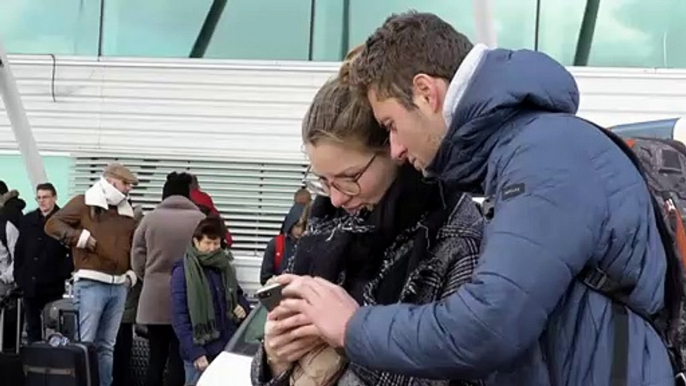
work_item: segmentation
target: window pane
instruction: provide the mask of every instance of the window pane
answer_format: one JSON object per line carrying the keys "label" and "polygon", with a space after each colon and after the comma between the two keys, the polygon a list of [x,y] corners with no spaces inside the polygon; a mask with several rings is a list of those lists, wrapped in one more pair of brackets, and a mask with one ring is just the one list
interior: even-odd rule
{"label": "window pane", "polygon": [[[434,13],[450,23],[458,30],[475,40],[475,24],[473,8],[473,0],[391,0],[381,1],[349,0],[349,18],[348,39],[344,33],[344,1],[332,2],[320,0],[316,2],[314,29],[314,60],[341,60],[345,51],[361,43],[393,13],[401,13],[412,9],[422,12]],[[535,32],[535,18],[536,0],[522,0],[515,2],[511,0],[494,0],[493,5],[493,14],[495,27],[498,35],[498,45],[502,47],[521,48],[533,48]]]}
{"label": "window pane", "polygon": [[0,0],[0,36],[8,53],[37,54],[98,55],[98,44],[100,1],[67,0],[55,1],[33,0]]}
{"label": "window pane", "polygon": [[230,0],[227,5],[207,52],[206,57],[216,58],[251,59],[308,60],[309,44],[311,12],[311,0]]}
{"label": "window pane", "polygon": [[105,2],[103,29],[103,55],[112,56],[184,57],[188,57],[201,26],[210,4],[208,0],[183,1],[173,0],[168,1],[154,0],[141,1],[137,0],[109,0]]}
{"label": "window pane", "polygon": [[[641,67],[686,67],[686,47],[682,39],[686,34],[686,26],[682,20],[686,12],[686,3],[682,0],[657,0],[648,2],[644,0],[601,0],[588,66]],[[541,42],[540,49],[548,53],[566,65],[572,65],[586,2],[582,1],[571,2],[564,0],[542,0],[540,38]]]}
{"label": "window pane", "polygon": [[[231,0],[226,2],[204,58],[256,59],[307,59],[309,47],[310,0],[290,0],[286,2],[270,0]],[[189,57],[191,51],[214,0],[197,0],[193,1],[177,0],[109,0],[105,2],[103,55],[120,56],[176,57]]]}

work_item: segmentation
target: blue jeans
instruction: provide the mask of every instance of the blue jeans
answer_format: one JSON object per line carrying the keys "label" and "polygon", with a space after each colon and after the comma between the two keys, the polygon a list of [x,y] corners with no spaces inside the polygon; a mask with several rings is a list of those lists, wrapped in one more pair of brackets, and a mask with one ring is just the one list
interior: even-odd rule
{"label": "blue jeans", "polygon": [[76,282],[74,286],[74,303],[79,312],[81,341],[94,343],[98,352],[100,386],[112,386],[113,355],[116,339],[123,314],[128,290],[125,285],[114,285],[83,279]]}
{"label": "blue jeans", "polygon": [[191,361],[184,360],[185,378],[185,386],[195,386],[199,380],[202,373],[198,371],[195,367],[193,362]]}

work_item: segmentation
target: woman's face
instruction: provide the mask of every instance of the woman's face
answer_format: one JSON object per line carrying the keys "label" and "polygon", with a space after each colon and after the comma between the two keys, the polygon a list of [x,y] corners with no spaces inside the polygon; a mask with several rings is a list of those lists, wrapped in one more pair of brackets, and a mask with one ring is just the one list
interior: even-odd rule
{"label": "woman's face", "polygon": [[208,253],[213,252],[221,248],[221,242],[220,238],[210,238],[203,234],[203,238],[200,240],[193,238],[193,242],[196,249],[201,253]]}
{"label": "woman's face", "polygon": [[[307,144],[305,149],[311,164],[311,172],[319,178],[323,185],[329,185],[329,196],[333,205],[338,208],[342,208],[349,213],[355,213],[366,207],[372,207],[379,202],[395,178],[398,167],[391,158],[389,153],[381,154],[362,150],[327,141],[320,141],[317,145]],[[348,184],[356,179],[359,186],[359,195],[350,195],[340,191],[334,186],[337,182],[344,181]]]}

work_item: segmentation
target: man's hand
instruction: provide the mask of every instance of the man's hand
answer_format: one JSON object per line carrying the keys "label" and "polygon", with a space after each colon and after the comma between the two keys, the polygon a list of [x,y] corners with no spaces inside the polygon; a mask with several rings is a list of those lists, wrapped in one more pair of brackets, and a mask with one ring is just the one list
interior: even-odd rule
{"label": "man's hand", "polygon": [[86,248],[87,249],[90,251],[95,251],[97,245],[97,241],[91,236],[90,235],[87,241]]}
{"label": "man's hand", "polygon": [[131,278],[128,276],[126,276],[125,279],[125,285],[126,289],[130,290],[133,286],[133,284]]}
{"label": "man's hand", "polygon": [[194,361],[194,368],[200,372],[204,372],[207,368],[209,365],[209,363],[206,356],[202,356]]}
{"label": "man's hand", "polygon": [[234,315],[239,319],[244,319],[247,315],[245,310],[239,305],[237,305],[233,311]]}
{"label": "man's hand", "polygon": [[284,297],[279,306],[273,311],[271,315],[288,314],[293,314],[313,325],[301,327],[308,333],[315,331],[328,343],[334,347],[344,347],[345,332],[348,323],[359,306],[355,300],[347,294],[344,289],[321,278],[315,278],[307,276],[282,275],[277,278],[277,282],[288,285],[282,291]]}

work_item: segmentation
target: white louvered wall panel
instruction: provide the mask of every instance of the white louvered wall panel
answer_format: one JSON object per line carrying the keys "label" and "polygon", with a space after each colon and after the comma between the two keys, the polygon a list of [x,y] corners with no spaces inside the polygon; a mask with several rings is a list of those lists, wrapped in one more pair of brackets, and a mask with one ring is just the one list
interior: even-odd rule
{"label": "white louvered wall panel", "polygon": [[[152,154],[231,156],[271,156],[300,159],[300,120],[317,88],[336,71],[337,63],[143,59],[96,59],[65,57],[56,57],[52,83],[53,61],[49,56],[20,56],[9,57],[38,143],[40,150],[71,151],[81,150]],[[686,70],[574,68],[573,72],[582,90],[581,115],[606,125],[686,115]],[[0,148],[15,148],[14,140],[5,114],[0,111]]]}

